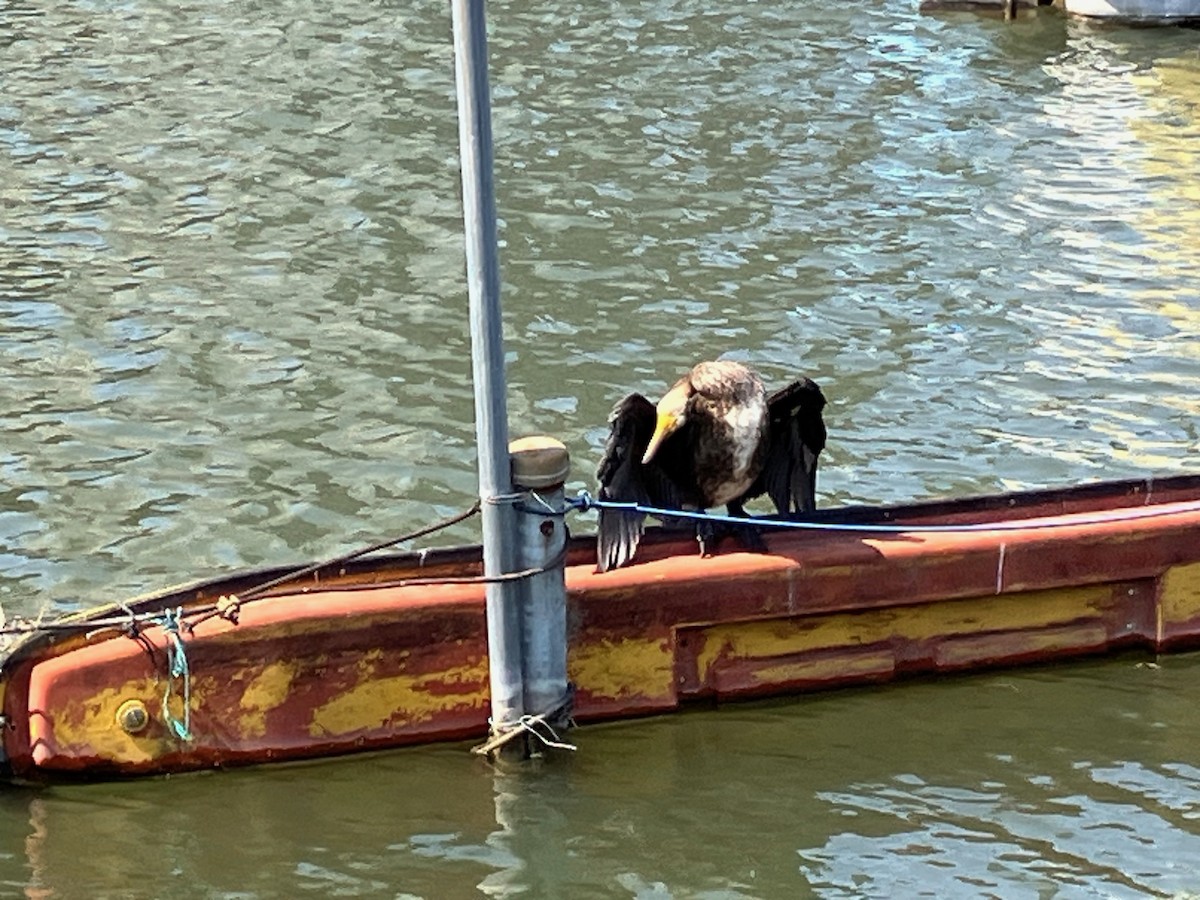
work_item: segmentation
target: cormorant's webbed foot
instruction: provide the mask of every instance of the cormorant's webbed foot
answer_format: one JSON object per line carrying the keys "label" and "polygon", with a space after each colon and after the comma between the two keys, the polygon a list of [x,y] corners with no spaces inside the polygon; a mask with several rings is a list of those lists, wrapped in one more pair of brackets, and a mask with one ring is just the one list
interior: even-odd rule
{"label": "cormorant's webbed foot", "polygon": [[757,525],[750,524],[742,525],[729,525],[731,533],[746,552],[763,553],[768,549],[762,535],[762,529]]}
{"label": "cormorant's webbed foot", "polygon": [[760,553],[768,550],[759,525],[699,520],[696,524],[696,538],[701,556],[708,557],[715,553],[719,544],[727,537],[733,537],[744,551]]}
{"label": "cormorant's webbed foot", "polygon": [[[727,523],[727,533],[732,535],[745,551],[760,553],[768,551],[762,536],[762,530],[759,525],[752,523]],[[731,517],[742,519],[752,518],[745,510],[742,497],[727,503],[727,509]]]}
{"label": "cormorant's webbed foot", "polygon": [[696,520],[695,535],[701,557],[707,557],[712,556],[722,536],[718,530],[715,523],[706,519]]}

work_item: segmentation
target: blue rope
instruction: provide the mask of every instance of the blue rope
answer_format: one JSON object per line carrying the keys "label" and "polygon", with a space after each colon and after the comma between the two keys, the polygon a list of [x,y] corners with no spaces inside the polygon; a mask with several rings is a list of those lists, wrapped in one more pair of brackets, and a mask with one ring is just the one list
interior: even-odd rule
{"label": "blue rope", "polygon": [[[177,738],[183,741],[191,741],[193,736],[190,727],[190,670],[184,642],[180,630],[180,625],[183,608],[165,610],[159,622],[167,639],[168,665],[168,676],[162,704],[162,713],[164,721]],[[183,716],[182,721],[171,712],[170,703],[176,679],[182,681]]]}
{"label": "blue rope", "polygon": [[[957,533],[1051,529],[1091,523],[1145,519],[1177,514],[1182,511],[1178,505],[1173,508],[1129,508],[1120,516],[1094,517],[1079,517],[1071,521],[1011,521],[990,523],[926,525],[917,523],[909,524],[857,524],[784,520],[761,517],[740,517],[696,511],[669,509],[645,505],[634,502],[601,500],[594,498],[585,490],[574,498],[567,499],[568,508],[585,512],[592,509],[610,509],[669,518],[699,520],[738,525],[750,525],[771,528],[860,533],[910,533],[914,532]],[[1191,503],[1194,509],[1199,504]]]}

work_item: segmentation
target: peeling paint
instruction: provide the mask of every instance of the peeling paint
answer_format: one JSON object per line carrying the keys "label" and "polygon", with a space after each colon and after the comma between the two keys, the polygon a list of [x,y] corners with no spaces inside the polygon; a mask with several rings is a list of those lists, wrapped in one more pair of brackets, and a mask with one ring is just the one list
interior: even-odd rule
{"label": "peeling paint", "polygon": [[149,761],[167,751],[172,744],[155,728],[135,735],[128,734],[118,723],[117,710],[126,700],[142,700],[152,712],[160,708],[161,690],[155,679],[135,679],[114,688],[107,688],[93,695],[69,702],[49,720],[48,735],[56,752],[62,754],[79,753],[98,756],[120,763],[136,764]]}
{"label": "peeling paint", "polygon": [[570,649],[568,659],[569,680],[585,687],[591,695],[616,699],[624,697],[641,695],[662,696],[670,693],[674,686],[674,658],[667,641],[660,638],[624,638],[616,640],[603,639],[587,642]]}
{"label": "peeling paint", "polygon": [[[316,738],[337,737],[375,731],[387,727],[399,730],[434,719],[439,713],[459,707],[485,705],[488,701],[487,683],[488,671],[486,659],[476,663],[434,672],[412,675],[406,674],[363,681],[313,710],[307,733]],[[460,691],[446,691],[447,686],[459,686]]]}
{"label": "peeling paint", "polygon": [[1162,580],[1161,598],[1159,606],[1159,618],[1158,637],[1160,641],[1169,634],[1172,625],[1182,625],[1200,619],[1200,562],[1172,567],[1167,570]]}
{"label": "peeling paint", "polygon": [[754,670],[751,677],[760,685],[768,686],[809,681],[816,682],[854,681],[876,677],[890,676],[895,671],[895,658],[891,652],[849,652],[828,657],[763,666]]}
{"label": "peeling paint", "polygon": [[1104,626],[1094,623],[1029,631],[996,633],[976,636],[963,636],[940,643],[936,648],[935,659],[937,667],[941,669],[964,668],[979,665],[992,665],[1020,658],[1048,658],[1065,653],[1078,653],[1103,647],[1109,638]]}
{"label": "peeling paint", "polygon": [[265,665],[250,680],[243,692],[239,704],[242,713],[238,719],[241,735],[245,738],[261,738],[267,733],[266,717],[269,712],[280,706],[288,699],[298,668],[294,661],[281,661]]}
{"label": "peeling paint", "polygon": [[704,643],[695,660],[701,680],[719,658],[766,658],[825,648],[864,646],[894,639],[916,641],[967,633],[1032,630],[1060,624],[1096,614],[1111,599],[1112,587],[1104,585],[1026,593],[1018,596],[990,597],[857,612],[717,625],[701,629]]}

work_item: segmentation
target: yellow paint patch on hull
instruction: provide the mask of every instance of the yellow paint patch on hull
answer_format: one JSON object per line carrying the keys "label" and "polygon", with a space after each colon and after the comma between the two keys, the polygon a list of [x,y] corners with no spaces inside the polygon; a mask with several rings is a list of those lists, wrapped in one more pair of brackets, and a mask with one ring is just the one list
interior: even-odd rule
{"label": "yellow paint patch on hull", "polygon": [[674,663],[672,651],[667,641],[660,639],[623,638],[618,640],[603,639],[570,648],[568,656],[568,676],[571,681],[593,696],[616,699],[633,696],[666,696],[674,689]]}
{"label": "yellow paint patch on hull", "polygon": [[960,634],[1027,631],[1054,626],[1098,615],[1111,600],[1113,590],[1108,585],[1031,592],[1018,596],[1003,596],[889,608],[880,610],[717,625],[700,629],[705,643],[697,655],[697,669],[701,678],[720,658],[755,659],[790,656],[797,653],[829,648],[866,646],[890,640],[918,641]]}
{"label": "yellow paint patch on hull", "polygon": [[435,719],[441,713],[466,707],[487,706],[488,667],[486,659],[479,662],[432,673],[371,678],[357,684],[314,710],[307,730],[312,737],[327,738],[375,731],[386,726],[392,731]]}
{"label": "yellow paint patch on hull", "polygon": [[152,711],[161,702],[162,688],[156,679],[141,678],[129,681],[117,687],[105,689],[85,699],[68,703],[54,718],[52,725],[53,739],[59,753],[69,755],[75,752],[119,763],[135,764],[148,762],[169,751],[172,746],[157,729],[150,729],[145,733],[130,735],[118,724],[117,711],[126,700],[141,700],[150,706],[149,699],[156,698]]}
{"label": "yellow paint patch on hull", "polygon": [[1172,625],[1182,626],[1200,619],[1200,562],[1169,568],[1163,577],[1159,606],[1158,637],[1160,641],[1168,635]]}
{"label": "yellow paint patch on hull", "polygon": [[296,662],[280,661],[265,665],[251,678],[243,692],[239,704],[241,712],[238,720],[241,736],[245,738],[260,738],[267,734],[266,716],[270,711],[280,706],[288,699],[298,668]]}
{"label": "yellow paint patch on hull", "polygon": [[937,667],[941,669],[967,668],[979,664],[996,664],[1024,658],[1046,658],[1070,652],[1078,653],[1103,648],[1108,638],[1107,630],[1100,624],[1085,623],[1080,625],[1049,628],[1036,631],[960,637],[945,641],[938,645],[935,655]]}
{"label": "yellow paint patch on hull", "polygon": [[[755,668],[752,678],[763,685],[777,685],[816,682],[828,683],[842,681],[858,681],[891,677],[895,669],[895,659],[892,653],[884,651],[852,651],[822,658],[787,662]],[[717,687],[719,691],[725,688],[718,673]]]}

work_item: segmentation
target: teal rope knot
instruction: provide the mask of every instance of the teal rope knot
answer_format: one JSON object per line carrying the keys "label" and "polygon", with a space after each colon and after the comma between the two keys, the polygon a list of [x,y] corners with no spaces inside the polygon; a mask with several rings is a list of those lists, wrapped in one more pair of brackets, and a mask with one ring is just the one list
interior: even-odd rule
{"label": "teal rope knot", "polygon": [[[173,734],[182,741],[191,741],[193,736],[190,727],[190,670],[184,642],[180,629],[182,606],[173,610],[169,609],[164,612],[159,622],[167,639],[167,680],[162,703],[162,715],[165,723]],[[170,703],[176,681],[180,681],[183,704],[183,715],[182,719],[176,717],[171,710]]]}

